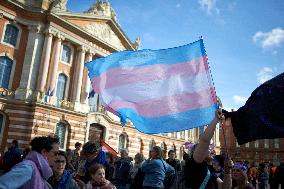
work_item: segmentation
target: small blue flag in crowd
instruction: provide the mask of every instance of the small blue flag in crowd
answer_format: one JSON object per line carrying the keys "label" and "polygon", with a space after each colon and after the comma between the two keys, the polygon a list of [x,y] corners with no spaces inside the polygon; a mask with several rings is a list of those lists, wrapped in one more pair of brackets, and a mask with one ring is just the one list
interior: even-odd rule
{"label": "small blue flag in crowd", "polygon": [[225,118],[231,118],[232,127],[237,140],[240,145],[245,143],[259,139],[263,139],[284,138],[284,73],[283,73],[264,83],[254,90],[244,106],[240,108],[234,112],[225,112]]}
{"label": "small blue flag in crowd", "polygon": [[155,50],[124,51],[113,53],[107,57],[99,58],[86,64],[94,91],[99,94],[101,100],[106,109],[114,113],[119,116],[123,125],[127,123],[128,118],[139,131],[150,134],[181,131],[205,125],[209,123],[214,117],[217,106],[217,99],[210,72],[207,57],[202,39],[187,45],[169,49]]}

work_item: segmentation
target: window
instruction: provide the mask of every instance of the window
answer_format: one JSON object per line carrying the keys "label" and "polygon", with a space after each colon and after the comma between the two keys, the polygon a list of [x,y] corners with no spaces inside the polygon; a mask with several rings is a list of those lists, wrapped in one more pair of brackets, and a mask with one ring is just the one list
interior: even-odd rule
{"label": "window", "polygon": [[10,44],[15,47],[17,43],[18,33],[19,35],[19,29],[16,27],[10,24],[7,24],[6,27],[4,38],[3,42],[4,41],[6,43]]}
{"label": "window", "polygon": [[185,139],[185,131],[181,131],[180,134],[181,139]]}
{"label": "window", "polygon": [[269,139],[264,139],[264,148],[269,148]]}
{"label": "window", "polygon": [[123,149],[127,147],[127,136],[125,134],[121,134],[119,137],[119,143],[118,150],[121,151],[119,150]]}
{"label": "window", "polygon": [[175,133],[172,133],[172,138],[177,138],[177,132],[173,132]]}
{"label": "window", "polygon": [[67,77],[66,75],[61,73],[60,75],[59,73],[57,84],[56,92],[56,96],[58,100],[63,100],[65,98],[65,94],[67,82]]}
{"label": "window", "polygon": [[165,142],[161,143],[161,148],[163,155],[162,153],[164,160],[166,158],[167,154],[167,147],[165,143],[163,143]]}
{"label": "window", "polygon": [[259,141],[257,140],[253,143],[255,144],[255,148],[259,148]]}
{"label": "window", "polygon": [[66,63],[70,63],[71,57],[71,50],[67,45],[63,45],[62,52],[61,60]]}
{"label": "window", "polygon": [[58,136],[60,145],[59,145],[61,149],[64,149],[65,148],[65,144],[66,128],[66,124],[64,123],[58,123],[56,126],[56,130],[55,135],[57,135]]}
{"label": "window", "polygon": [[4,88],[8,88],[9,86],[9,82],[12,68],[13,62],[13,61],[8,58],[9,57],[3,56],[1,57],[0,58],[0,87]]}
{"label": "window", "polygon": [[240,146],[237,141],[236,139],[236,147],[240,147]]}
{"label": "window", "polygon": [[3,114],[0,113],[0,137],[3,129],[4,129],[3,126],[4,118]]}
{"label": "window", "polygon": [[280,142],[279,138],[275,139],[274,140],[274,148],[277,148],[277,150],[280,146]]}
{"label": "window", "polygon": [[156,144],[154,140],[152,139],[149,145],[149,150],[152,150],[155,145],[156,147]]}
{"label": "window", "polygon": [[184,151],[184,147],[182,146],[181,145],[179,155],[179,159],[183,160],[181,159],[183,159]]}
{"label": "window", "polygon": [[143,153],[144,147],[143,141],[140,137],[139,142],[140,140],[140,153]]}
{"label": "window", "polygon": [[249,144],[251,143],[246,143],[245,146],[247,148],[249,148]]}

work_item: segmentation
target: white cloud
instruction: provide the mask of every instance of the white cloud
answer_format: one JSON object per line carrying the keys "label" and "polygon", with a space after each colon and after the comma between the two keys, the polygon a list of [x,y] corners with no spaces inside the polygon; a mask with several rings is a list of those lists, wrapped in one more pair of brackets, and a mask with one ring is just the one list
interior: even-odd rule
{"label": "white cloud", "polygon": [[274,28],[269,32],[265,32],[259,31],[255,33],[253,37],[253,41],[257,44],[258,44],[263,48],[270,48],[278,46],[283,42],[284,42],[284,29],[280,28]]}
{"label": "white cloud", "polygon": [[265,67],[261,69],[257,74],[257,78],[258,82],[262,84],[263,83],[272,78],[273,78],[273,74],[274,70],[272,68],[268,67]]}
{"label": "white cloud", "polygon": [[235,103],[240,105],[244,105],[247,100],[247,97],[239,96],[240,95],[235,95],[234,94],[233,99]]}
{"label": "white cloud", "polygon": [[181,6],[181,4],[176,4],[176,8],[180,8]]}
{"label": "white cloud", "polygon": [[211,15],[212,13],[216,13],[217,15],[221,12],[220,11],[216,6],[216,0],[198,0],[198,2],[202,9],[206,10],[207,14]]}

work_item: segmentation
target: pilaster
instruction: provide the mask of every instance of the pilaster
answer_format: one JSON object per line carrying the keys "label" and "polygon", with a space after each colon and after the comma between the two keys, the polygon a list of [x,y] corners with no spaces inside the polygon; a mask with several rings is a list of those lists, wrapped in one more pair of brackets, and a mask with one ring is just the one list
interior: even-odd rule
{"label": "pilaster", "polygon": [[43,42],[44,41],[43,36],[41,32],[41,27],[38,25],[32,25],[28,27],[29,31],[28,40],[25,55],[22,71],[21,75],[21,79],[19,88],[16,90],[15,94],[15,98],[20,100],[31,101],[33,96],[33,94],[36,88],[36,85],[40,63],[41,55],[42,54]]}

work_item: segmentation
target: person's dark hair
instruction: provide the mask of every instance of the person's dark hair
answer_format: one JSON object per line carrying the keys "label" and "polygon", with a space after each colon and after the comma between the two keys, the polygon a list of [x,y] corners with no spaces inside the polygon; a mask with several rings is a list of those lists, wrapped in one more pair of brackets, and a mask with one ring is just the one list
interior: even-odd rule
{"label": "person's dark hair", "polygon": [[12,145],[13,143],[15,147],[18,147],[18,141],[17,140],[13,140],[12,143]]}
{"label": "person's dark hair", "polygon": [[190,157],[188,153],[184,152],[183,155],[183,160],[188,160]]}
{"label": "person's dark hair", "polygon": [[83,143],[78,142],[75,143],[75,148],[83,145],[81,144]]}
{"label": "person's dark hair", "polygon": [[83,145],[83,146],[82,150],[84,154],[89,153],[89,154],[93,154],[93,153],[101,151],[101,146],[99,142],[96,142],[90,141],[86,143]]}
{"label": "person's dark hair", "polygon": [[99,164],[95,164],[91,166],[89,170],[89,172],[92,176],[93,175],[100,169],[105,169],[105,167],[103,165]]}
{"label": "person's dark hair", "polygon": [[225,157],[221,155],[216,155],[213,157],[213,161],[217,161],[222,168],[224,168]]}
{"label": "person's dark hair", "polygon": [[30,146],[31,144],[31,150],[33,151],[37,151],[35,152],[42,153],[40,152],[44,149],[49,152],[53,147],[51,146],[54,144],[59,144],[59,139],[57,137],[47,136],[43,136],[39,137],[36,137],[31,141]]}
{"label": "person's dark hair", "polygon": [[24,158],[28,155],[27,154],[32,150],[28,147],[24,149],[22,159],[26,159]]}
{"label": "person's dark hair", "polygon": [[168,153],[168,157],[171,153],[175,153],[175,151],[174,150],[169,150]]}
{"label": "person's dark hair", "polygon": [[112,154],[108,152],[106,154],[106,158],[109,158],[110,160],[109,164],[113,164],[114,162],[114,158]]}
{"label": "person's dark hair", "polygon": [[[135,163],[139,163],[143,162],[144,160],[145,159],[143,154],[141,153],[137,153],[135,156]],[[136,161],[137,159],[137,162]]]}
{"label": "person's dark hair", "polygon": [[68,167],[69,165],[66,152],[65,152],[61,150],[59,150],[58,155],[59,156],[63,156],[64,157],[66,162],[66,166],[64,167]]}

